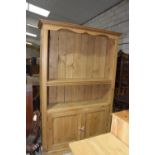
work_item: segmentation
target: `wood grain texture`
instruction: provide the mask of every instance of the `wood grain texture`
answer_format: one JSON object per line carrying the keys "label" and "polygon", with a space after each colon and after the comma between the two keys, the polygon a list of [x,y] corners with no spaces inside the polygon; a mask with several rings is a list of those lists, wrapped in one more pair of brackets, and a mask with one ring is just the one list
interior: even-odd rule
{"label": "wood grain texture", "polygon": [[76,114],[75,112],[73,113],[69,112],[65,114],[59,112],[58,115],[47,115],[49,116],[48,119],[48,149],[51,150],[53,148],[60,149],[64,147],[65,149],[68,145],[68,142],[81,139],[80,138],[80,134],[79,130],[80,124],[80,119],[81,119],[80,115]]}
{"label": "wood grain texture", "polygon": [[41,28],[41,80],[40,84],[41,88],[41,100],[42,122],[42,132],[43,148],[44,152],[56,152],[67,148],[70,141],[92,136],[100,134],[109,131],[112,107],[113,92],[114,88],[116,63],[118,38],[120,34],[113,32],[91,28],[70,24],[55,22],[51,22],[43,21]]}
{"label": "wood grain texture", "polygon": [[85,123],[85,138],[91,137],[97,135],[108,132],[108,126],[109,120],[108,122],[107,116],[110,116],[109,109],[110,108],[104,108],[103,110],[97,111],[86,113],[85,118],[86,116],[85,120],[86,118]]}
{"label": "wood grain texture", "polygon": [[99,78],[97,77],[104,78],[104,70],[106,57],[107,43],[107,37],[97,36],[95,38],[95,49],[94,49],[95,51],[93,57],[94,61],[93,59],[93,78]]}
{"label": "wood grain texture", "polygon": [[87,58],[88,44],[88,39],[89,35],[87,34],[81,34],[81,54],[82,54],[80,58],[80,63],[82,67],[81,70],[81,77],[83,80],[86,76],[86,65],[87,61],[86,63]]}
{"label": "wood grain texture", "polygon": [[[111,105],[111,110],[110,110],[112,114],[113,104],[114,92],[115,84],[116,70],[117,60],[118,42],[118,38],[116,39],[108,38],[107,49],[106,55],[105,70],[105,78],[108,78],[112,80],[111,89],[111,91],[109,91],[109,102]],[[111,123],[112,117],[109,120]],[[110,130],[110,125],[109,128]]]}
{"label": "wood grain texture", "polygon": [[59,36],[58,32],[52,31],[50,31],[50,35],[49,46],[49,56],[48,54],[49,62],[49,67],[48,65],[49,73],[49,78],[50,80],[54,80],[58,78],[58,68],[57,70],[58,66],[58,60],[59,44]]}
{"label": "wood grain texture", "polygon": [[111,105],[107,102],[105,102],[101,99],[97,99],[99,100],[91,100],[83,101],[75,102],[77,101],[73,102],[59,103],[58,103],[49,107],[47,112],[50,113],[62,111],[76,110],[80,110],[78,109],[82,110],[84,108],[88,109],[89,108],[99,108],[109,105],[109,106]]}
{"label": "wood grain texture", "polygon": [[[88,107],[88,104],[86,104],[87,108],[82,108],[78,110],[77,106],[75,106],[65,111],[65,108],[61,106],[56,108],[54,112],[54,108],[50,109],[53,111],[48,111],[48,149],[51,150],[54,148],[56,149],[67,148],[69,142],[71,141],[78,140],[82,138],[89,137],[93,135],[98,135],[98,134],[107,132],[108,128],[107,129],[108,124],[107,119],[110,107],[111,106],[105,105],[101,106],[101,104],[95,105],[94,104],[94,108],[92,107]],[[104,116],[105,117],[101,117],[99,116]]]}
{"label": "wood grain texture", "polygon": [[106,65],[104,72],[105,70],[105,78],[112,79],[110,78],[114,78],[112,76],[114,69],[115,62],[114,64],[115,60],[115,44],[116,44],[114,39],[108,39],[107,48],[106,56],[106,60],[105,64],[106,62],[105,67]]}
{"label": "wood grain texture", "polygon": [[79,102],[85,102],[89,101],[90,103],[91,99],[94,103],[98,100],[102,101],[100,102],[105,102],[109,103],[109,92],[110,90],[109,85],[77,85],[73,86],[67,85],[69,86],[57,86],[49,87],[48,90],[48,108],[54,106],[56,105],[54,104],[67,104],[75,102],[73,103],[82,104]]}
{"label": "wood grain texture", "polygon": [[53,105],[57,103],[57,87],[49,87],[48,90],[48,106],[49,106]]}
{"label": "wood grain texture", "polygon": [[65,153],[71,153],[71,150],[69,148],[68,146],[68,148],[55,150],[54,151],[42,152],[42,155],[63,155]]}
{"label": "wood grain texture", "polygon": [[46,117],[47,109],[47,89],[46,85],[47,79],[47,56],[48,52],[47,54],[48,46],[48,31],[44,29],[42,29],[41,32],[41,54],[40,52],[41,56],[40,71],[40,101],[41,105],[42,127],[42,142],[43,150],[47,151],[47,115]]}
{"label": "wood grain texture", "polygon": [[58,50],[59,48],[58,53],[58,69],[57,67],[58,73],[58,79],[64,79],[64,78],[66,75],[66,44],[67,40],[66,42],[67,37],[66,39],[67,32],[65,31],[60,31],[56,32],[59,33],[59,40],[58,47],[59,45]]}
{"label": "wood grain texture", "polygon": [[124,111],[113,113],[112,119],[111,132],[114,135],[127,145],[129,145],[129,112],[126,110]]}
{"label": "wood grain texture", "polygon": [[74,33],[70,31],[66,31],[65,36],[66,37],[64,42],[62,43],[65,45],[66,57],[66,64],[65,68],[66,70],[66,74],[65,79],[72,79],[73,75],[73,62],[74,54],[75,50],[74,52],[75,46],[75,33]]}
{"label": "wood grain texture", "polygon": [[98,33],[102,34],[106,34],[104,35],[108,34],[113,35],[119,37],[121,34],[122,33],[114,32],[102,29],[89,27],[85,26],[80,26],[82,25],[75,24],[64,22],[55,21],[51,21],[43,19],[41,19],[38,24],[39,28],[41,28],[45,25],[47,25],[47,28],[51,28],[49,27],[53,28],[53,26],[55,26],[59,28],[59,27],[63,28],[67,28],[70,29],[68,28],[83,30],[85,33],[85,31],[88,32],[90,32],[88,31]]}
{"label": "wood grain texture", "polygon": [[72,77],[73,79],[76,78],[82,78],[82,71],[81,71],[83,66],[81,62],[82,62],[82,61],[81,57],[82,59],[81,46],[81,34],[78,34],[74,33],[74,37],[72,38],[74,38],[73,42],[74,40],[73,49],[74,52],[73,57],[73,67],[72,65],[73,69],[72,67],[73,71],[73,75]]}
{"label": "wood grain texture", "polygon": [[112,56],[114,52],[115,44],[114,39],[108,39],[107,37],[101,36],[94,36],[87,34],[78,34],[74,32],[67,30],[61,30],[54,32],[55,31],[50,31],[49,53],[49,80],[68,79],[103,79],[105,74],[108,79],[111,78],[111,72],[113,72],[113,58]]}
{"label": "wood grain texture", "polygon": [[82,140],[75,142],[70,143],[69,145],[72,151],[73,155],[127,155],[129,154],[129,150],[128,147],[113,135],[110,133],[106,134],[104,134],[94,137]]}
{"label": "wood grain texture", "polygon": [[111,80],[101,79],[94,79],[88,78],[90,79],[83,79],[85,80],[81,79],[77,79],[63,80],[65,79],[61,80],[57,80],[47,81],[46,85],[49,86],[61,86],[65,85],[63,86],[67,85],[65,86],[74,85],[86,85],[101,84],[111,84],[112,82]]}
{"label": "wood grain texture", "polygon": [[62,143],[71,141],[76,140],[78,140],[79,135],[78,134],[78,116],[74,115],[76,116],[72,115],[74,116],[65,116],[57,118],[54,118],[53,123],[53,135],[54,143]]}
{"label": "wood grain texture", "polygon": [[93,78],[93,60],[95,49],[95,37],[90,35],[89,34],[88,41],[88,46],[87,44],[88,48],[87,52],[86,67],[86,77],[84,78],[89,78],[87,79],[92,78]]}

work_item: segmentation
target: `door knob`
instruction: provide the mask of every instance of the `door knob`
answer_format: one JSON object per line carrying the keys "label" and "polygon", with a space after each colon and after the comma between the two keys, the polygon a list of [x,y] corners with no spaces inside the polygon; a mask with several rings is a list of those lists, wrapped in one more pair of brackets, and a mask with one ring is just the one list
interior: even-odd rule
{"label": "door knob", "polygon": [[79,129],[80,131],[84,131],[85,129],[84,125],[83,127],[80,127]]}

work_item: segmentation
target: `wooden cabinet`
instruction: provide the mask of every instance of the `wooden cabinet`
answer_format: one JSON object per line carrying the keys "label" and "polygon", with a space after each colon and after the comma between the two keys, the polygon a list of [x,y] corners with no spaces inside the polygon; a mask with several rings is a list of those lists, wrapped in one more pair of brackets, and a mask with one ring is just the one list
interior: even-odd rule
{"label": "wooden cabinet", "polygon": [[92,108],[87,106],[87,109],[79,109],[75,111],[74,110],[70,110],[64,111],[63,109],[59,110],[60,111],[51,109],[48,114],[48,149],[60,149],[63,147],[67,147],[69,142],[82,139],[85,138],[101,134],[101,133],[105,133],[109,131],[109,126],[110,120],[109,122],[110,116],[110,110],[109,106],[98,107]]}
{"label": "wooden cabinet", "polygon": [[117,47],[120,34],[119,33],[72,24],[60,22],[41,20],[39,26],[41,29],[41,46],[40,77],[40,87],[42,122],[42,136],[43,152],[54,152],[62,150],[68,147],[69,142],[89,137],[110,131],[111,114],[115,81],[115,75],[117,56]]}

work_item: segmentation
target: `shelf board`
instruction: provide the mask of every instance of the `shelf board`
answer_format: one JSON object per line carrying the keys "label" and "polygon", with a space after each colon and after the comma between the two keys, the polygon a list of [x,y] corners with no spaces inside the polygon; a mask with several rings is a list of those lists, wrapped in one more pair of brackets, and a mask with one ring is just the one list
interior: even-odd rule
{"label": "shelf board", "polygon": [[72,110],[77,109],[75,110],[80,109],[87,108],[91,108],[99,106],[105,106],[110,105],[109,102],[102,101],[104,100],[102,99],[98,99],[94,100],[85,101],[73,102],[57,103],[48,107],[48,111],[49,113],[52,112],[62,111],[63,109],[63,111],[66,110]]}
{"label": "shelf board", "polygon": [[66,79],[68,80],[51,80],[47,81],[46,85],[49,86],[61,86],[76,85],[85,85],[100,84],[111,84],[112,82],[111,80],[103,79],[83,79],[85,80],[79,79],[68,79],[70,80]]}

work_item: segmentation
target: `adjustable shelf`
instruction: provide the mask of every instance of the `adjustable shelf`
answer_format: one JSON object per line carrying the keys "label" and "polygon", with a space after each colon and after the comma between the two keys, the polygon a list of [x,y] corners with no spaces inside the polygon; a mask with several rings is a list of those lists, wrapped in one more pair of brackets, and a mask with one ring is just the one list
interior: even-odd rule
{"label": "adjustable shelf", "polygon": [[112,82],[111,80],[103,79],[83,79],[85,80],[81,79],[72,79],[68,80],[69,79],[65,80],[53,80],[47,81],[46,85],[49,86],[62,86],[77,85],[89,85],[104,84],[108,84],[108,85],[112,83]]}

